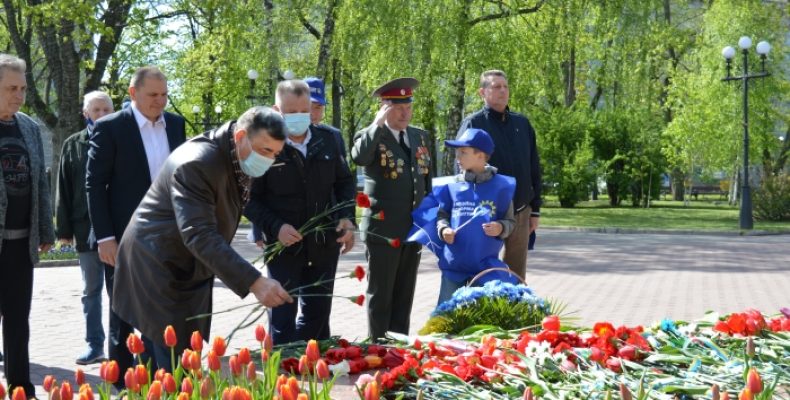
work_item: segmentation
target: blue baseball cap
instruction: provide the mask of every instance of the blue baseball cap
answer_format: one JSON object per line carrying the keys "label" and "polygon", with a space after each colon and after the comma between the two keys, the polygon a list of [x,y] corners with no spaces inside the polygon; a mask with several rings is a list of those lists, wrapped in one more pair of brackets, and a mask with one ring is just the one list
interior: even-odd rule
{"label": "blue baseball cap", "polygon": [[326,105],[325,94],[325,86],[324,82],[320,79],[316,77],[308,77],[303,80],[309,86],[310,90],[310,97],[312,102],[318,103],[321,105]]}
{"label": "blue baseball cap", "polygon": [[445,146],[453,148],[464,147],[471,147],[481,151],[490,156],[494,150],[494,144],[489,134],[485,130],[474,128],[468,128],[462,135],[455,140],[445,140]]}

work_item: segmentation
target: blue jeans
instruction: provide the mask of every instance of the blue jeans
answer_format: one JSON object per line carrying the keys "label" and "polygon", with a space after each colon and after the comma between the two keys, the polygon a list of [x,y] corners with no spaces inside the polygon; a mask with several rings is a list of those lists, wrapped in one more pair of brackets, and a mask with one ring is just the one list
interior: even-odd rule
{"label": "blue jeans", "polygon": [[456,282],[450,279],[444,274],[442,274],[441,284],[440,288],[440,292],[437,305],[442,303],[450,299],[455,291],[460,288],[466,285],[467,281]]}
{"label": "blue jeans", "polygon": [[84,285],[83,294],[81,298],[86,325],[86,334],[85,339],[92,350],[99,351],[103,351],[103,346],[105,338],[105,334],[102,323],[102,292],[104,281],[104,266],[100,260],[97,251],[78,252],[79,261]]}

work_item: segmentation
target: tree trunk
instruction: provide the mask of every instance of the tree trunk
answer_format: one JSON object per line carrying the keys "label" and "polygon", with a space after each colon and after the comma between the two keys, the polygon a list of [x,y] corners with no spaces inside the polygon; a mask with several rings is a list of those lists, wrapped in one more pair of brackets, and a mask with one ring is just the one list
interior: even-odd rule
{"label": "tree trunk", "polygon": [[[459,27],[455,40],[456,42],[456,63],[455,70],[456,76],[452,83],[452,89],[449,101],[450,107],[447,118],[447,125],[444,138],[454,138],[459,130],[463,117],[466,79],[465,78],[466,67],[465,58],[465,51],[468,40],[468,34],[471,26]],[[442,170],[437,174],[446,175],[454,173],[454,157],[446,151],[443,161]],[[471,0],[465,0],[460,11],[459,21],[464,21],[468,26],[469,10]]]}
{"label": "tree trunk", "polygon": [[329,0],[325,18],[323,32],[320,39],[318,61],[317,59],[316,75],[324,81],[327,81],[328,69],[328,64],[331,58],[331,49],[335,25],[335,11],[339,0]]}
{"label": "tree trunk", "polygon": [[575,87],[575,80],[576,58],[575,45],[571,49],[568,61],[563,62],[563,73],[565,93],[564,100],[565,98],[565,107],[570,107],[574,104],[577,95]]}
{"label": "tree trunk", "polygon": [[[273,51],[268,53],[268,76],[265,80],[264,89],[267,94],[267,104],[274,104],[274,95],[279,79],[279,60],[277,51]],[[263,0],[264,12],[264,29],[266,37],[267,48],[274,49],[278,48],[274,35],[274,6],[272,0]]]}
{"label": "tree trunk", "polygon": [[670,179],[670,184],[672,195],[673,201],[683,201],[685,197],[684,184],[685,179],[685,175],[679,168],[675,168],[671,170]]}

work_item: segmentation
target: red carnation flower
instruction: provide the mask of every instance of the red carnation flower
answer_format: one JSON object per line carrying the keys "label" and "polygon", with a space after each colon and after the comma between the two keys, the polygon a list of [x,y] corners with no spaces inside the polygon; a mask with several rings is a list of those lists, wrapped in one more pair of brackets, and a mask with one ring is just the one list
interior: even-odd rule
{"label": "red carnation flower", "polygon": [[399,248],[401,244],[400,239],[398,238],[394,238],[388,240],[389,245],[394,248]]}
{"label": "red carnation flower", "polygon": [[363,208],[370,208],[371,204],[370,199],[366,194],[362,192],[358,192],[356,198],[356,203],[358,207]]}

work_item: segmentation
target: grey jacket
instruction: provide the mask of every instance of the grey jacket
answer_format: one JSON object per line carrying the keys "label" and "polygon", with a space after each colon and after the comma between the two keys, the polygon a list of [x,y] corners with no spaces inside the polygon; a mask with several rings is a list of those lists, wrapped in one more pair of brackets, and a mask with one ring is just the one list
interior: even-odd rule
{"label": "grey jacket", "polygon": [[[38,246],[45,243],[54,244],[53,218],[51,206],[48,175],[46,174],[43,147],[39,126],[29,117],[21,112],[17,112],[14,117],[17,123],[30,158],[31,202],[31,221],[29,241],[29,252],[31,263],[35,264],[39,261],[38,254]],[[5,229],[6,214],[8,203],[4,180],[0,178],[0,237]],[[2,248],[2,241],[0,241],[0,251]]]}

